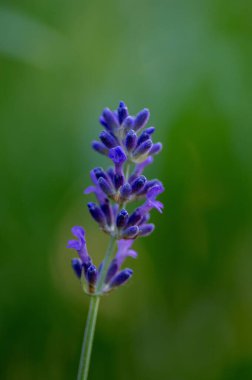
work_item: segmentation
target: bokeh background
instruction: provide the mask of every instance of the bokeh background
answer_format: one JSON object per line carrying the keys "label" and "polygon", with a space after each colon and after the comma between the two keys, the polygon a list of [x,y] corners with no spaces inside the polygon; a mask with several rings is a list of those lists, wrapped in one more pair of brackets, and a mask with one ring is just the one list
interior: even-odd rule
{"label": "bokeh background", "polygon": [[1,223],[0,310],[0,378],[6,380],[56,380],[75,379],[88,304],[70,267],[71,253],[65,248],[72,225],[79,224],[86,227],[89,250],[97,264],[108,242],[87,214],[85,203],[89,200],[81,193],[89,183],[89,171],[95,165],[106,165],[103,159],[91,151],[90,142],[100,131],[98,118],[103,106],[114,108],[124,99],[133,115],[145,106],[151,109],[151,123],[157,127],[155,139],[163,142],[164,150],[147,173],[150,177],[159,177],[164,183],[167,191],[161,197],[166,209],[161,216],[153,212],[156,230],[152,236],[135,243],[140,258],[126,262],[134,269],[134,276],[128,285],[103,300],[100,309],[89,379],[131,380],[252,380],[252,374],[252,148],[252,59],[252,3],[247,0],[110,1],[22,0],[2,0],[0,6],[0,162],[1,175],[0,196]]}

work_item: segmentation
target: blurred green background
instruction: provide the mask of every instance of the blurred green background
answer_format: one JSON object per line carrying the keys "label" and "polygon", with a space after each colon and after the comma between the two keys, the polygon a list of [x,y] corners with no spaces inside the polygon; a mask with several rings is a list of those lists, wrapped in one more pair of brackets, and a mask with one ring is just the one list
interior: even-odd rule
{"label": "blurred green background", "polygon": [[85,204],[89,199],[81,193],[89,183],[89,171],[95,165],[105,165],[102,157],[93,153],[89,143],[101,132],[97,117],[105,106],[115,108],[120,100],[124,100],[133,115],[145,106],[151,109],[151,123],[157,127],[155,139],[163,142],[164,150],[146,174],[150,177],[159,177],[164,183],[167,191],[160,197],[165,204],[165,211],[161,216],[153,212],[156,230],[152,236],[135,243],[140,258],[126,262],[136,272],[130,283],[101,302],[89,379],[131,380],[252,380],[252,374],[252,185],[252,43],[252,2],[244,0],[112,1],[2,0],[0,7],[0,155],[1,182],[0,191],[1,229],[0,303],[1,380],[75,379],[88,304],[70,267],[71,252],[65,248],[73,224],[86,226],[89,251],[97,264],[102,256],[107,240],[89,217]]}

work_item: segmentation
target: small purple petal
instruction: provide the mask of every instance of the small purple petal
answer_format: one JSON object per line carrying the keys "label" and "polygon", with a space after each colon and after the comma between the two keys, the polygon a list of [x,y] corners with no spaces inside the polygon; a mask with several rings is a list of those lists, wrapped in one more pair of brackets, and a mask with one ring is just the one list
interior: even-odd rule
{"label": "small purple petal", "polygon": [[89,260],[89,258],[86,245],[85,236],[85,232],[83,228],[79,226],[74,226],[71,231],[72,231],[73,235],[77,237],[78,240],[70,240],[68,243],[68,244],[67,248],[71,248],[76,250],[83,264]]}
{"label": "small purple petal", "polygon": [[160,181],[159,183],[150,188],[147,193],[147,197],[149,200],[153,200],[160,194],[164,191],[164,187],[162,183]]}
{"label": "small purple petal", "polygon": [[77,251],[80,250],[81,246],[81,243],[79,241],[73,240],[69,240],[68,243],[67,248],[74,249]]}
{"label": "small purple petal", "polygon": [[84,194],[86,194],[95,193],[96,189],[96,187],[94,186],[89,186],[84,190]]}
{"label": "small purple petal", "polygon": [[84,229],[80,226],[74,226],[71,230],[73,235],[80,239],[82,241],[84,241],[85,233]]}

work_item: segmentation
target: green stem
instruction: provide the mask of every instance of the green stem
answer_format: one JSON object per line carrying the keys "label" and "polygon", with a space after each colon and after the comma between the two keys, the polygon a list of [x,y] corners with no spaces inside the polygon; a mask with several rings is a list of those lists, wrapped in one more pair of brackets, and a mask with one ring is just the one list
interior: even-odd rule
{"label": "green stem", "polygon": [[[91,354],[93,342],[96,323],[99,305],[100,299],[100,295],[91,296],[89,310],[85,330],[81,354],[79,367],[77,380],[87,380],[90,363]],[[97,286],[97,293],[101,292],[104,282],[108,268],[114,252],[116,242],[116,238],[111,236],[108,248],[104,259]]]}
{"label": "green stem", "polygon": [[79,367],[77,380],[87,380],[88,378],[88,374],[90,363],[91,354],[94,335],[95,329],[98,310],[99,306],[100,298],[99,296],[94,296],[90,298],[90,303],[88,315],[85,329],[84,338],[83,342]]}

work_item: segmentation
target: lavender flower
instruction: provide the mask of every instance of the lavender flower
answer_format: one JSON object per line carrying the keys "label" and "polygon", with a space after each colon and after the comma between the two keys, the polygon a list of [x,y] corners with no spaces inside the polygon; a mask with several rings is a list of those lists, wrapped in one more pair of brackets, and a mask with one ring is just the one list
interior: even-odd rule
{"label": "lavender flower", "polygon": [[[88,207],[90,214],[94,220],[104,232],[110,235],[112,243],[117,240],[118,250],[113,258],[113,252],[104,259],[98,270],[97,270],[87,252],[85,237],[85,233],[82,227],[74,227],[72,231],[77,240],[70,240],[67,247],[77,250],[78,258],[72,259],[72,266],[78,278],[86,283],[86,289],[89,294],[95,293],[100,295],[120,286],[129,280],[133,273],[130,268],[120,269],[127,257],[137,258],[137,253],[130,248],[136,238],[150,235],[154,231],[155,225],[148,222],[151,210],[155,209],[162,213],[163,204],[155,198],[165,190],[162,184],[158,179],[147,179],[143,174],[145,168],[153,162],[153,156],[160,152],[162,148],[162,143],[153,143],[152,136],[155,131],[154,127],[146,127],[150,116],[149,110],[145,109],[141,111],[135,116],[129,115],[128,109],[124,102],[120,102],[117,110],[112,111],[108,108],[104,109],[99,120],[104,129],[99,135],[100,141],[93,141],[92,146],[95,151],[105,156],[112,161],[113,166],[106,170],[97,167],[91,171],[90,176],[93,184],[85,190],[85,194],[95,193],[97,203],[89,202]],[[137,200],[143,200],[142,204],[129,214],[127,210],[127,204]]]}

